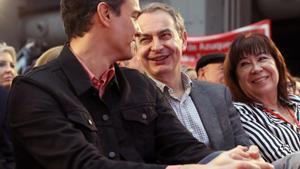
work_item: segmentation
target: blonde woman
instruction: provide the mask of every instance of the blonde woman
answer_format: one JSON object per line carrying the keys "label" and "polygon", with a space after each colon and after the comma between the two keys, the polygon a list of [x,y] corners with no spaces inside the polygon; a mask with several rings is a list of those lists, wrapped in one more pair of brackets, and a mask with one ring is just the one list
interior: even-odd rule
{"label": "blonde woman", "polygon": [[15,49],[11,46],[6,45],[6,43],[0,43],[0,85],[7,89],[9,89],[14,78],[15,78],[17,74],[15,64],[16,66],[16,54]]}

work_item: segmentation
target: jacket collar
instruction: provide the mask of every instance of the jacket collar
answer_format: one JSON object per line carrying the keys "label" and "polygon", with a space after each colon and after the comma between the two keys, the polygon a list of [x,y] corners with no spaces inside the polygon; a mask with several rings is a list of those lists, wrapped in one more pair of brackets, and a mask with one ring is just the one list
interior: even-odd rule
{"label": "jacket collar", "polygon": [[[81,95],[86,92],[92,88],[92,85],[89,77],[87,73],[84,69],[83,67],[74,54],[72,53],[67,44],[65,44],[63,49],[61,53],[58,58],[58,63],[59,61],[60,66],[67,77],[70,83],[73,87],[75,91],[78,96]],[[124,88],[128,88],[128,83],[117,64],[114,65],[116,72],[115,77],[112,79],[117,85],[120,90]]]}
{"label": "jacket collar", "polygon": [[[172,95],[174,94],[174,90],[165,84],[151,76],[152,75],[147,74],[148,76],[149,77],[155,82],[157,87],[164,93],[173,97]],[[183,72],[181,72],[181,76],[182,82],[184,89],[185,93],[188,95],[190,94],[192,86],[192,81],[188,76],[188,75]]]}
{"label": "jacket collar", "polygon": [[65,44],[63,49],[61,53],[58,58],[58,61],[63,71],[67,77],[69,81],[75,90],[76,94],[79,95],[83,94],[85,92],[91,88],[92,86],[88,75],[80,63],[74,55],[69,48],[67,44]]}

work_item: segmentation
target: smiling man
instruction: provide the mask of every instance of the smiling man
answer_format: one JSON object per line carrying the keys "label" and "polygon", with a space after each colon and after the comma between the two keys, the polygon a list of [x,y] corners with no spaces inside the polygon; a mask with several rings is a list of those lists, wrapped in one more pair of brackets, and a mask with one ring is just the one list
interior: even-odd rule
{"label": "smiling man", "polygon": [[250,145],[249,140],[242,127],[240,122],[239,115],[233,107],[230,94],[227,88],[223,86],[205,82],[193,81],[185,74],[180,71],[180,61],[182,54],[186,47],[186,43],[187,34],[184,27],[184,22],[180,14],[171,7],[164,4],[154,3],[144,9],[137,20],[142,32],[137,37],[137,54],[141,59],[142,64],[149,75],[156,83],[168,100],[180,121],[193,135],[196,139],[217,150],[226,150],[234,147],[238,145]]}

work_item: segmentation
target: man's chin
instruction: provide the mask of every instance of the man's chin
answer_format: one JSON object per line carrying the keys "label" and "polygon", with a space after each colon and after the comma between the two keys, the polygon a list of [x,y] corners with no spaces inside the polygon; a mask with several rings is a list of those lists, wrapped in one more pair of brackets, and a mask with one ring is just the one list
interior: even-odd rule
{"label": "man's chin", "polygon": [[165,75],[163,74],[168,74],[172,71],[167,69],[161,68],[159,69],[153,70],[153,73],[158,76]]}

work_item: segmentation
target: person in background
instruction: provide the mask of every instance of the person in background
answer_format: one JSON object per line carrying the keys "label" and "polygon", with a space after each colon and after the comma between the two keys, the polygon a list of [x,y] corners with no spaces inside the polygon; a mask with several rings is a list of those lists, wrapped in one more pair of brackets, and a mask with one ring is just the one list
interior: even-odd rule
{"label": "person in background", "polygon": [[8,124],[7,114],[6,107],[6,103],[8,95],[8,90],[9,92],[13,79],[17,76],[15,64],[16,66],[16,54],[15,49],[11,46],[9,46],[5,43],[0,43],[0,98],[1,105],[0,116],[0,168],[8,169],[12,169],[14,166],[14,162],[13,149],[10,137],[10,132]]}
{"label": "person in background", "polygon": [[300,78],[296,76],[293,77],[295,82],[295,87],[294,94],[300,96]]}
{"label": "person in background", "polygon": [[[6,108],[8,93],[8,91],[1,86],[0,87],[0,135],[1,135],[0,139],[1,141],[3,137],[2,136],[4,128],[4,127],[6,116],[5,111],[6,113]],[[0,148],[5,148],[4,146],[0,146]],[[1,150],[0,152],[2,152]]]}
{"label": "person in background", "polygon": [[34,67],[40,66],[45,64],[54,59],[58,57],[61,52],[63,48],[63,47],[61,44],[60,46],[56,46],[49,49],[44,52],[36,61],[34,65]]}
{"label": "person in background", "polygon": [[288,90],[288,92],[292,94],[297,95],[299,96],[300,94],[300,78],[295,76],[290,75],[292,74],[287,74]]}
{"label": "person in background", "polygon": [[201,57],[197,62],[195,70],[196,70],[198,79],[201,80],[203,80],[215,83],[223,84],[224,82],[224,70],[223,63],[225,59],[225,54],[220,53],[216,53],[214,54],[210,54],[201,56]]}
{"label": "person in background", "polygon": [[16,54],[15,49],[11,46],[6,45],[6,43],[0,43],[0,86],[2,86],[7,89],[9,89],[13,80],[16,76],[17,75],[16,68]]}
{"label": "person in background", "polygon": [[264,35],[260,34],[251,34],[243,34],[236,38],[231,45],[229,53],[225,60],[225,79],[226,85],[230,88],[233,98],[236,103],[234,104],[241,116],[241,122],[252,143],[258,146],[261,151],[263,157],[266,161],[276,163],[279,161],[282,165],[291,166],[296,165],[295,168],[300,168],[299,157],[299,153],[292,157],[297,163],[292,163],[293,160],[288,159],[289,163],[285,164],[281,159],[300,150],[300,125],[299,121],[300,115],[300,97],[288,94],[288,84],[287,80],[288,72],[283,56],[271,39]]}
{"label": "person in background", "polygon": [[14,157],[12,144],[10,139],[10,135],[7,121],[7,117],[6,108],[8,93],[7,89],[3,88],[4,87],[0,86],[0,168],[3,169],[13,169],[14,167]]}
{"label": "person in background", "polygon": [[[125,67],[138,70],[139,72],[144,74],[144,72],[145,72],[140,60],[140,58],[136,56],[136,45],[133,45],[131,46],[132,52],[133,57],[131,59],[122,61],[118,61],[119,66],[121,67]],[[135,44],[135,42],[132,43]]]}
{"label": "person in background", "polygon": [[[139,0],[62,0],[60,4],[63,21],[68,40],[59,56],[44,66],[38,67],[24,75],[16,78],[12,86],[8,102],[9,120],[12,127],[12,134],[16,155],[16,169],[23,169],[176,169],[266,169],[270,169],[274,166],[262,161],[257,147],[240,147],[224,152],[217,152],[210,149],[195,139],[180,123],[169,105],[150,79],[136,70],[125,68],[119,68],[116,62],[132,58],[131,45],[137,32],[136,21],[140,14]],[[197,164],[200,160],[204,164]]]}
{"label": "person in background", "polygon": [[249,139],[243,129],[240,122],[240,117],[236,110],[234,109],[229,91],[224,85],[215,84],[197,80],[193,81],[181,70],[182,66],[180,62],[182,53],[186,46],[186,33],[183,19],[180,14],[172,7],[166,4],[160,3],[151,3],[143,9],[137,21],[140,27],[141,33],[138,34],[136,39],[137,49],[137,55],[140,59],[148,75],[155,81],[157,85],[169,102],[181,123],[192,133],[195,138],[214,149],[221,150],[227,150],[233,148],[238,145],[250,145]]}
{"label": "person in background", "polygon": [[187,75],[191,80],[196,80],[197,78],[197,74],[195,70],[191,67],[187,65],[182,64],[181,67],[181,71]]}

